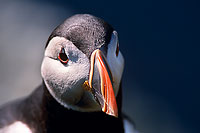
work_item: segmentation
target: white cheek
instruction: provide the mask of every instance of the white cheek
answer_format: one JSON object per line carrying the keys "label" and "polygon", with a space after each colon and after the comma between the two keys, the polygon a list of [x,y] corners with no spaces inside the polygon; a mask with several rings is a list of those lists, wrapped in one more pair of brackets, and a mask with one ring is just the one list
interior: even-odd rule
{"label": "white cheek", "polygon": [[4,129],[0,129],[0,133],[32,133],[31,129],[25,124],[20,121],[17,121],[12,124],[3,128]]}
{"label": "white cheek", "polygon": [[77,82],[83,79],[87,78],[89,71],[89,60],[85,60],[83,63],[79,62],[74,63],[69,61],[67,65],[65,67],[62,63],[57,60],[51,59],[52,58],[45,57],[43,61],[42,68],[42,76],[45,80],[54,81],[54,83],[58,84],[59,87],[61,87],[59,91],[64,92],[62,91],[66,91],[66,89],[78,88],[77,87]]}
{"label": "white cheek", "polygon": [[[72,43],[68,42],[65,46],[67,56],[68,54],[69,59],[68,63],[64,66],[59,60],[54,57],[55,59],[50,58],[47,56],[54,52],[55,51],[51,51],[56,49],[57,48],[52,48],[53,46],[56,47],[55,43],[54,45],[48,44],[51,46],[48,46],[45,53],[46,57],[44,57],[43,62],[41,68],[41,73],[48,90],[55,99],[61,104],[69,108],[78,102],[81,98],[83,94],[84,89],[83,91],[82,85],[87,78],[88,78],[90,65],[89,60],[85,54],[75,47]],[[67,42],[66,41],[66,39],[65,42],[61,42],[63,43]]]}
{"label": "white cheek", "polygon": [[[117,58],[115,54],[110,54],[113,52],[109,52],[111,53],[108,53],[107,57],[108,63],[112,73],[114,80],[113,86],[114,86],[115,91],[115,95],[117,95],[119,88],[119,87],[121,80],[124,67],[124,59],[120,51]],[[114,51],[113,53],[115,53]]]}
{"label": "white cheek", "polygon": [[119,52],[118,56],[116,56],[116,52],[117,42],[118,40],[116,31],[114,31],[112,37],[110,44],[108,46],[107,56],[107,60],[113,76],[114,80],[113,86],[114,86],[115,91],[115,95],[117,95],[123,72],[124,66],[124,59],[120,51]]}

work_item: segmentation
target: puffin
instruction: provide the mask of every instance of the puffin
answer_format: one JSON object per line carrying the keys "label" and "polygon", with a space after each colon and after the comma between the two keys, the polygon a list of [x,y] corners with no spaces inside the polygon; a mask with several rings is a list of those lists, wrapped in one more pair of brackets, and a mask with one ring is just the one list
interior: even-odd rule
{"label": "puffin", "polygon": [[121,110],[122,106],[122,77],[124,66],[124,59],[122,54],[119,49],[119,44],[117,31],[109,24],[102,19],[89,14],[77,14],[66,19],[63,23],[56,27],[49,37],[45,46],[45,50],[43,60],[41,66],[41,70],[42,82],[32,93],[27,96],[5,104],[0,107],[0,133],[78,133],[82,132],[93,133],[135,133],[137,132],[134,127],[131,120],[123,114]]}

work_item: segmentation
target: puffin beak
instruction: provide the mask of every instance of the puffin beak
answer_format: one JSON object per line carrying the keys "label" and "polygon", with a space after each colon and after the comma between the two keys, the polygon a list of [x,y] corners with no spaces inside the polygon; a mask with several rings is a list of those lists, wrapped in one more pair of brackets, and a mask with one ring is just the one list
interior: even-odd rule
{"label": "puffin beak", "polygon": [[98,49],[94,51],[91,56],[91,65],[89,79],[89,87],[91,88],[96,100],[98,101],[101,106],[102,111],[106,113],[107,114],[117,117],[118,117],[118,110],[116,100],[112,83],[112,74],[110,70],[106,59],[102,52]]}

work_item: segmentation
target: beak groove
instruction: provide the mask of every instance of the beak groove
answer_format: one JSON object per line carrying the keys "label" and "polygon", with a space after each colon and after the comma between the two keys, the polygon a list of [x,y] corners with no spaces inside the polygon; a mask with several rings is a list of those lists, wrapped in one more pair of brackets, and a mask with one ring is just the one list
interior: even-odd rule
{"label": "beak groove", "polygon": [[102,53],[99,49],[98,49],[94,51],[91,56],[91,66],[89,78],[89,87],[92,88],[96,98],[100,104],[103,112],[105,112],[105,113],[113,116],[118,117],[118,110],[115,96],[114,91],[111,80],[112,78],[112,74],[107,63],[106,59]]}

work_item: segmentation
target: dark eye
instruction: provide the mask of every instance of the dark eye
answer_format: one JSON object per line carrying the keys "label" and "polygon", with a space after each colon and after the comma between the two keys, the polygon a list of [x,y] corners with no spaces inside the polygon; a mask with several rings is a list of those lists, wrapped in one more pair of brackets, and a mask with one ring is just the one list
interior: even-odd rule
{"label": "dark eye", "polygon": [[65,50],[66,49],[62,48],[58,56],[58,59],[64,64],[68,64],[66,63],[70,60],[69,59],[66,54],[65,51]]}
{"label": "dark eye", "polygon": [[119,43],[117,43],[116,54],[117,57],[119,53]]}

